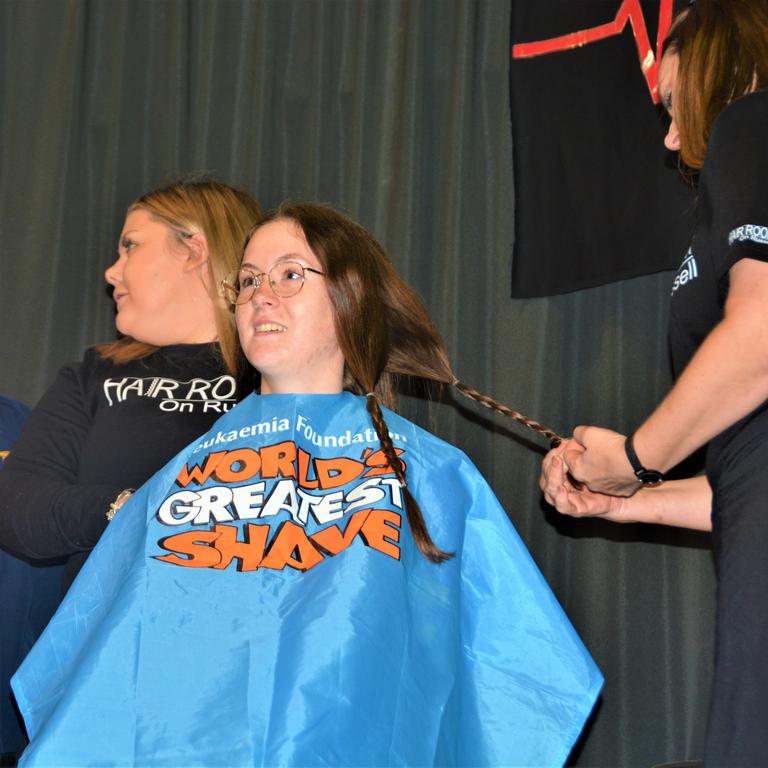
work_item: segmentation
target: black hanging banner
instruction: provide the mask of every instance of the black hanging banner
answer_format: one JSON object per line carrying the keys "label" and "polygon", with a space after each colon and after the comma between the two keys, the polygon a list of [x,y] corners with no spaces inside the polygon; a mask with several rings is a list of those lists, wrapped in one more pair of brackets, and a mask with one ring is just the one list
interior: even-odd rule
{"label": "black hanging banner", "polygon": [[673,0],[650,2],[639,0],[513,0],[511,25],[512,55],[510,82],[515,182],[515,240],[512,275],[512,296],[521,298],[560,294],[677,267],[683,257],[692,229],[693,196],[676,171],[677,158],[664,148],[657,89],[658,53],[672,17]]}

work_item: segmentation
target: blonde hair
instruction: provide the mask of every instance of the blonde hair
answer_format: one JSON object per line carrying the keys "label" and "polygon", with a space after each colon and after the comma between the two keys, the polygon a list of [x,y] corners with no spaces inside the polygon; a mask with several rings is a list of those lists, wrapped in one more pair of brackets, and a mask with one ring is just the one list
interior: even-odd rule
{"label": "blonde hair", "polygon": [[[209,178],[191,181],[178,181],[145,194],[130,205],[127,211],[146,210],[152,218],[165,224],[170,228],[172,236],[184,247],[187,238],[194,234],[204,234],[208,248],[208,271],[211,299],[214,306],[218,343],[224,363],[230,374],[237,377],[244,367],[244,360],[237,336],[234,318],[227,303],[218,290],[221,280],[239,265],[246,237],[263,213],[258,203],[246,192]],[[96,348],[102,357],[121,363],[141,358],[155,351],[158,347],[127,337],[114,342],[100,345]]]}
{"label": "blonde hair", "polygon": [[768,84],[768,0],[698,0],[677,16],[663,45],[664,54],[675,54],[680,58],[673,100],[675,119],[680,135],[680,157],[683,163],[693,169],[700,169],[704,163],[710,131],[715,119],[728,103]]}

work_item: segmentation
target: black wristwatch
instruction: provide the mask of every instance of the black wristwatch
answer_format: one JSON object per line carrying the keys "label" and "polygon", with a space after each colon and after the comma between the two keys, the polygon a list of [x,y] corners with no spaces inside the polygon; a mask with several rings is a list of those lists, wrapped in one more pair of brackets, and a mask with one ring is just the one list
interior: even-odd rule
{"label": "black wristwatch", "polygon": [[663,474],[657,470],[651,469],[646,469],[641,463],[635,451],[633,444],[633,436],[629,436],[625,442],[625,453],[632,467],[634,474],[643,485],[651,487],[660,485],[664,479]]}

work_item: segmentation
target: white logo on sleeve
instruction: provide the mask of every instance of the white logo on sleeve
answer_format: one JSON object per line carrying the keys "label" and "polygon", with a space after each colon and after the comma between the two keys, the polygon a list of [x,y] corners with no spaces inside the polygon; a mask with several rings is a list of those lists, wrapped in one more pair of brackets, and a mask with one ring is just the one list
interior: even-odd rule
{"label": "white logo on sleeve", "polygon": [[698,269],[695,257],[690,246],[680,266],[677,274],[674,280],[671,292],[672,295],[682,286],[698,277]]}
{"label": "white logo on sleeve", "polygon": [[736,241],[750,241],[756,243],[768,245],[768,226],[764,226],[748,224],[736,228],[731,231],[728,236],[728,244],[731,245]]}

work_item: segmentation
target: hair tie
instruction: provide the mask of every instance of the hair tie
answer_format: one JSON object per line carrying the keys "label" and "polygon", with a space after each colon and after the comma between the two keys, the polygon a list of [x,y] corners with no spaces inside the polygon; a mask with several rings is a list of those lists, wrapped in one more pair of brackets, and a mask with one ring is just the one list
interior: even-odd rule
{"label": "hair tie", "polygon": [[457,378],[453,378],[455,379],[452,382],[452,386],[457,386],[460,382],[461,381]]}
{"label": "hair tie", "polygon": [[374,392],[369,392],[364,396],[369,397],[373,397],[375,398],[376,396]]}

